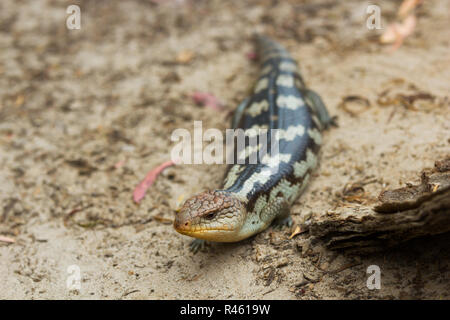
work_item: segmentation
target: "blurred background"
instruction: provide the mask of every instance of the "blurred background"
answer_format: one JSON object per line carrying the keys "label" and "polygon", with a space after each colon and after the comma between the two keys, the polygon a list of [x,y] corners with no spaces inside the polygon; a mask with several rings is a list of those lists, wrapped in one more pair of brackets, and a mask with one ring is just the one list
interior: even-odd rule
{"label": "blurred background", "polygon": [[[165,169],[139,202],[133,200],[133,190],[152,169],[170,160],[171,134],[177,128],[193,129],[193,120],[202,120],[204,128],[226,129],[235,106],[248,95],[258,73],[257,55],[250,39],[254,33],[263,33],[282,43],[297,60],[306,83],[322,96],[331,114],[338,117],[339,127],[325,134],[320,166],[310,187],[292,209],[296,224],[339,206],[371,205],[381,189],[404,186],[406,182],[417,182],[420,170],[449,153],[450,3],[445,0],[407,1],[377,1],[375,10],[369,1],[304,0],[300,1],[207,1],[195,0],[111,1],[1,0],[0,9],[0,237],[0,298],[121,298],[128,299],[199,298],[307,299],[326,298],[449,298],[449,254],[447,234],[419,241],[394,250],[368,256],[337,253],[320,246],[310,246],[306,234],[288,240],[289,230],[277,231],[269,230],[239,244],[217,244],[194,256],[188,252],[189,239],[176,233],[170,224],[180,203],[195,192],[219,186],[226,166],[178,165]],[[339,193],[351,182],[376,179],[365,187],[366,197],[356,204]],[[382,291],[366,289],[366,267],[378,263],[383,273]],[[68,266],[80,266],[81,289],[67,288]],[[79,7],[79,20],[74,14],[71,4]]]}

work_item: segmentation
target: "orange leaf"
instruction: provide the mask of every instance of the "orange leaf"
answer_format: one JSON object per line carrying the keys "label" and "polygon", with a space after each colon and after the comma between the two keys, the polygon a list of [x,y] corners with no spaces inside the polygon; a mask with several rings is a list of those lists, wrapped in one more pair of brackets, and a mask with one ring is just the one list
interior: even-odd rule
{"label": "orange leaf", "polygon": [[297,225],[294,231],[289,237],[288,239],[291,239],[297,235],[302,233],[306,232],[306,230],[302,230],[300,226],[298,225]]}

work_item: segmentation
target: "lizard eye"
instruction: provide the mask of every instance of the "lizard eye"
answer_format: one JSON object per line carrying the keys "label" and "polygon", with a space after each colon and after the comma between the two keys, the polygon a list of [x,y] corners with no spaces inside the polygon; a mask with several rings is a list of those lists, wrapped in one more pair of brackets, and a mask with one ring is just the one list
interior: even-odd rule
{"label": "lizard eye", "polygon": [[209,219],[207,220],[212,220],[217,214],[216,210],[215,212],[212,212],[205,215],[204,218]]}

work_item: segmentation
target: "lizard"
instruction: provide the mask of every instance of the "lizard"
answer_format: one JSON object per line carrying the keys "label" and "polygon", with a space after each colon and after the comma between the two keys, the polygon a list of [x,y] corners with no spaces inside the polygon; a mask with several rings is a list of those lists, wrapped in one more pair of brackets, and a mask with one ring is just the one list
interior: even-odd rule
{"label": "lizard", "polygon": [[291,206],[304,190],[318,161],[318,154],[322,140],[322,131],[335,123],[329,114],[323,101],[317,93],[306,86],[296,62],[282,45],[263,35],[256,35],[255,40],[258,54],[261,64],[259,77],[253,90],[253,94],[242,102],[235,110],[232,121],[232,128],[246,130],[256,128],[278,129],[278,142],[279,154],[275,167],[261,161],[255,164],[235,163],[229,166],[222,185],[220,189],[202,192],[186,200],[176,215],[173,226],[181,234],[196,238],[191,245],[191,250],[196,252],[205,245],[205,241],[220,242],[236,242],[250,237],[266,229],[273,223],[279,227],[292,225],[290,210]]}

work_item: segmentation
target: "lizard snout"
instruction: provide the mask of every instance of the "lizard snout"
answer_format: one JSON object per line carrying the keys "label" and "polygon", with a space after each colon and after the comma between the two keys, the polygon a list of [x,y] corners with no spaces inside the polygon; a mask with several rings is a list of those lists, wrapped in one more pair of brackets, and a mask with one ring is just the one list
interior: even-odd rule
{"label": "lizard snout", "polygon": [[179,212],[176,216],[174,221],[174,225],[175,230],[180,231],[189,229],[191,225],[191,222],[184,219],[183,215]]}

